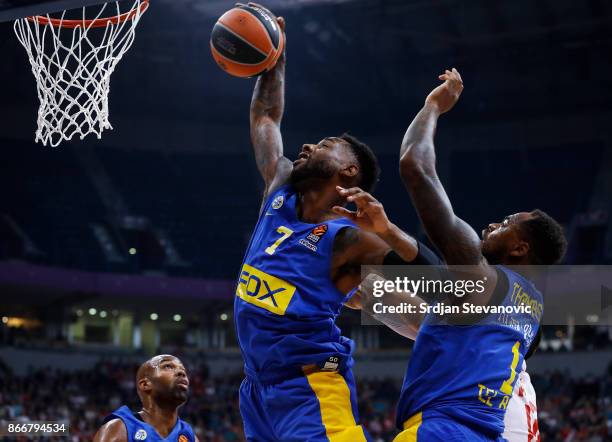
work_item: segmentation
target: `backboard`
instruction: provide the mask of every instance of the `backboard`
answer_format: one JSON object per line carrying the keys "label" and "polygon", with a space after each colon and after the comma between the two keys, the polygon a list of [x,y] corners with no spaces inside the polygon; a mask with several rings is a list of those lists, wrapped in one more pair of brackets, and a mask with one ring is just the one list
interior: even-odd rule
{"label": "backboard", "polygon": [[104,3],[104,0],[0,0],[0,22],[9,21],[34,15],[41,15],[49,13],[53,13],[76,8]]}

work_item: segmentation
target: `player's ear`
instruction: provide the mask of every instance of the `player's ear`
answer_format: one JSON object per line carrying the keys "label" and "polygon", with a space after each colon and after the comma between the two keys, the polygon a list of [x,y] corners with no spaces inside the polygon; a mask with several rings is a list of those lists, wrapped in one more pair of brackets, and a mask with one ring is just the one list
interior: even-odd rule
{"label": "player's ear", "polygon": [[357,166],[353,164],[345,168],[340,171],[341,175],[347,178],[352,178],[356,176],[358,174],[359,170]]}
{"label": "player's ear", "polygon": [[151,390],[152,388],[150,380],[148,378],[144,377],[138,381],[138,387],[140,391],[147,392]]}
{"label": "player's ear", "polygon": [[514,246],[512,250],[510,251],[510,255],[516,257],[520,257],[525,256],[529,253],[530,247],[528,242],[521,240],[519,240]]}

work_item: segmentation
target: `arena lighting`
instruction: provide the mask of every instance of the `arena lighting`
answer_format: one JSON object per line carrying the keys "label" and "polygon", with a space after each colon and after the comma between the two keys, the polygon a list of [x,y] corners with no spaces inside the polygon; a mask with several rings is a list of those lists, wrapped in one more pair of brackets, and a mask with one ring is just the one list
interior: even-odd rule
{"label": "arena lighting", "polygon": [[222,321],[226,321],[228,319],[228,315],[226,313],[222,313],[220,316],[220,318]]}
{"label": "arena lighting", "polygon": [[130,255],[134,255],[138,252],[137,251],[136,249],[132,247],[132,248],[129,249],[129,253]]}
{"label": "arena lighting", "polygon": [[6,326],[14,328],[24,328],[29,329],[36,328],[42,326],[42,324],[39,320],[19,317],[2,317],[2,321]]}
{"label": "arena lighting", "polygon": [[157,313],[151,313],[150,318],[151,320],[156,321],[158,318],[159,317]]}
{"label": "arena lighting", "polygon": [[92,316],[94,316],[97,312],[98,311],[94,308],[90,308],[88,311],[88,313]]}
{"label": "arena lighting", "polygon": [[76,309],[76,314],[79,318],[80,317],[83,315],[83,310],[79,309],[77,311]]}
{"label": "arena lighting", "polygon": [[591,314],[586,316],[586,321],[590,323],[597,323],[599,320],[599,316],[596,314]]}
{"label": "arena lighting", "polygon": [[100,317],[102,318],[106,318],[107,316],[107,312],[103,310],[101,311],[100,312]]}
{"label": "arena lighting", "polygon": [[180,314],[175,314],[173,317],[174,321],[178,322],[181,321],[182,317]]}

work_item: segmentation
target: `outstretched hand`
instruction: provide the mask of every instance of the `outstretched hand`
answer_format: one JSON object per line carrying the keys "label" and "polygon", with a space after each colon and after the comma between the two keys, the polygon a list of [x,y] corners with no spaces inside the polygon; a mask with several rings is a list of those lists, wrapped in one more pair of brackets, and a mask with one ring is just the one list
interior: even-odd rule
{"label": "outstretched hand", "polygon": [[383,205],[370,194],[357,187],[348,189],[338,186],[336,188],[339,194],[346,199],[347,202],[353,202],[357,207],[357,211],[352,211],[340,206],[334,206],[332,209],[333,212],[346,218],[354,222],[360,228],[366,231],[378,234],[382,234],[388,231],[391,226],[391,224],[384,210]]}
{"label": "outstretched hand", "polygon": [[433,90],[426,98],[425,103],[436,107],[439,113],[442,114],[451,110],[458,100],[464,88],[461,76],[457,69],[453,68],[451,71],[446,70],[444,74],[439,75],[439,79],[445,81]]}

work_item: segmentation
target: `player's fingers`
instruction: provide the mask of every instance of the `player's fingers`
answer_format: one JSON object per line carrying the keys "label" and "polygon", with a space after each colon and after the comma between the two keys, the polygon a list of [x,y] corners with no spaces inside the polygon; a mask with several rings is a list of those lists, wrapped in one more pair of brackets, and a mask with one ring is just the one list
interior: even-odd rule
{"label": "player's fingers", "polygon": [[372,201],[376,201],[374,197],[370,194],[368,192],[360,191],[360,192],[347,197],[347,201],[352,202],[353,202],[358,205],[364,205]]}
{"label": "player's fingers", "polygon": [[278,24],[282,31],[285,31],[285,21],[283,17],[278,17],[277,20]]}
{"label": "player's fingers", "polygon": [[332,211],[338,215],[345,217],[352,220],[355,220],[357,216],[356,212],[351,211],[343,207],[339,206],[334,206],[333,208],[332,206]]}
{"label": "player's fingers", "polygon": [[362,192],[363,192],[361,188],[357,187],[348,188],[344,188],[340,186],[336,186],[337,191],[343,196],[346,197]]}
{"label": "player's fingers", "polygon": [[457,77],[459,81],[463,82],[461,75],[457,69],[455,68],[453,68],[453,71]]}

